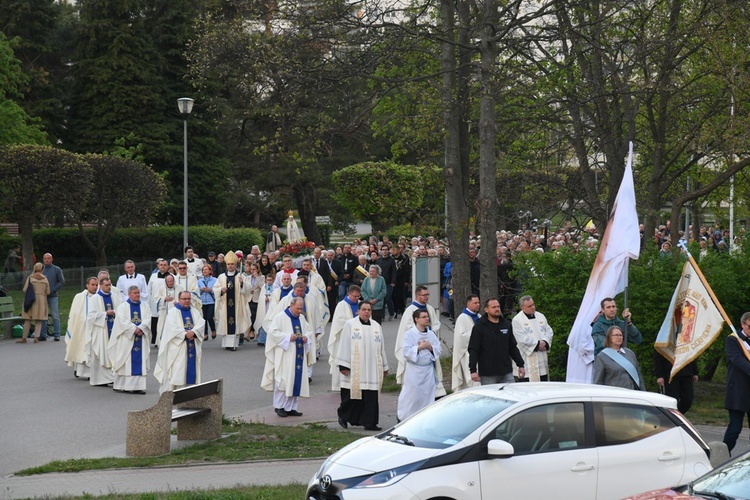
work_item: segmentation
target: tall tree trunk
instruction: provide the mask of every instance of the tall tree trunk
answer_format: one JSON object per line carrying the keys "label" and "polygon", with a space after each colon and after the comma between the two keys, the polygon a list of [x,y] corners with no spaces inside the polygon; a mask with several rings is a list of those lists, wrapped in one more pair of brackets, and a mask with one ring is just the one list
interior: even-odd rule
{"label": "tall tree trunk", "polygon": [[452,0],[441,0],[441,20],[444,37],[440,62],[443,75],[442,79],[441,98],[443,106],[445,166],[443,171],[447,209],[447,236],[450,243],[454,308],[456,314],[463,308],[465,297],[471,293],[469,272],[468,249],[468,211],[466,186],[468,186],[468,158],[465,162],[463,152],[468,141],[465,104],[466,96],[461,94],[461,90],[467,87],[468,69],[457,67],[456,48],[452,42],[455,38],[457,30],[459,39],[466,36],[466,28],[468,24],[468,7],[462,5],[467,2],[458,2],[458,28],[456,28],[456,14]]}
{"label": "tall tree trunk", "polygon": [[314,188],[310,185],[294,184],[293,189],[294,195],[304,233],[308,241],[312,241],[317,243],[320,241],[315,220],[315,193]]}
{"label": "tall tree trunk", "polygon": [[479,230],[483,241],[480,257],[480,295],[483,301],[490,298],[497,298],[498,291],[497,282],[496,232],[498,208],[496,182],[496,171],[497,165],[495,144],[497,136],[497,132],[493,78],[498,53],[497,44],[493,41],[498,9],[497,1],[486,0],[484,4],[484,27],[480,35],[479,49],[480,55],[480,93],[479,142],[479,171],[480,191],[477,203],[477,217]]}
{"label": "tall tree trunk", "polygon": [[33,231],[33,222],[31,217],[30,215],[24,216],[18,221],[19,231],[22,243],[23,271],[30,273],[33,271],[34,258]]}

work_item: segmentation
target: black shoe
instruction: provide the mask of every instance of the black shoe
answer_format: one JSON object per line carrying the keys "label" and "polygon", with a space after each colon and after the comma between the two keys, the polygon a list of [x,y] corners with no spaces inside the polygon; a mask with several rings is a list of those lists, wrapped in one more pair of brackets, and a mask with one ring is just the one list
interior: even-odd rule
{"label": "black shoe", "polygon": [[300,417],[304,414],[295,410],[291,410],[286,412],[288,416],[296,417]]}
{"label": "black shoe", "polygon": [[45,341],[47,341],[47,337],[40,337],[39,340],[40,342]]}
{"label": "black shoe", "polygon": [[365,427],[364,429],[370,431],[380,431],[384,430],[380,427],[378,426],[373,426],[369,427]]}
{"label": "black shoe", "polygon": [[134,391],[130,391],[131,394],[145,395],[146,393],[146,391],[144,390],[136,390]]}
{"label": "black shoe", "polygon": [[60,338],[58,337],[54,337],[54,341],[56,342],[60,341]]}
{"label": "black shoe", "polygon": [[237,351],[237,347],[233,347],[229,349],[233,352],[236,352]]}
{"label": "black shoe", "polygon": [[258,342],[257,345],[259,347],[264,347],[265,345],[265,343],[262,343]]}
{"label": "black shoe", "polygon": [[338,422],[341,427],[345,429],[349,428],[348,427],[348,425],[347,421],[342,418],[338,418]]}
{"label": "black shoe", "polygon": [[311,385],[312,382],[312,377],[308,377],[308,380]]}
{"label": "black shoe", "polygon": [[287,417],[289,413],[282,408],[277,408],[275,411],[278,416],[281,417]]}

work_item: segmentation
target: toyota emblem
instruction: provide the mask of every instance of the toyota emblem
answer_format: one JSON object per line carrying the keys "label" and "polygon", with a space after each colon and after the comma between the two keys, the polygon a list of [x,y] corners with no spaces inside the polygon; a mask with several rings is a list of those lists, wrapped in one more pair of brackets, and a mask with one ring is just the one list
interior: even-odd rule
{"label": "toyota emblem", "polygon": [[322,477],[319,482],[321,490],[326,491],[331,487],[332,483],[332,479],[329,475],[325,475],[327,476]]}

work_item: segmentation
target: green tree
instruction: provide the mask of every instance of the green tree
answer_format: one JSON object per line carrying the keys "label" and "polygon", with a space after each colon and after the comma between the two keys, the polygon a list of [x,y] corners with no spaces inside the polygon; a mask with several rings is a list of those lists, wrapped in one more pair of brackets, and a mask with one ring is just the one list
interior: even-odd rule
{"label": "green tree", "polygon": [[[435,178],[439,178],[439,170],[434,167],[420,167],[412,165],[401,165],[391,162],[364,162],[338,170],[331,175],[335,191],[334,196],[340,205],[350,211],[357,217],[371,221],[374,233],[384,232],[390,226],[405,220],[413,223],[426,202],[426,192],[434,191]],[[429,202],[440,204],[440,199],[433,199]]]}
{"label": "green tree", "polygon": [[25,143],[30,144],[46,144],[46,137],[39,127],[39,121],[29,116],[19,104],[21,95],[20,89],[28,79],[26,75],[22,73],[20,62],[15,56],[11,43],[0,31],[0,145]]}
{"label": "green tree", "polygon": [[321,192],[326,192],[332,170],[366,159],[380,159],[378,153],[372,151],[368,118],[377,92],[369,89],[363,77],[372,70],[372,52],[360,49],[359,37],[365,32],[358,29],[353,7],[344,1],[305,2],[303,7],[296,2],[249,2],[247,10],[207,18],[201,29],[202,35],[191,47],[191,74],[194,84],[200,89],[220,82],[207,106],[222,114],[222,133],[234,167],[233,176],[240,180],[229,189],[251,189],[251,193],[238,193],[234,198],[253,196],[256,201],[264,191],[288,208],[297,207],[305,234],[309,239],[318,240],[315,216],[319,209]]}
{"label": "green tree", "polygon": [[[113,147],[116,140],[134,134],[136,144],[143,144],[146,161],[150,163],[150,155],[168,142],[169,131],[165,121],[167,106],[163,92],[160,57],[148,33],[140,7],[142,2],[138,0],[83,0],[78,2],[80,21],[76,34],[75,64],[72,73],[72,88],[69,106],[71,111],[66,145],[73,150],[81,152],[103,152]],[[176,101],[173,105],[176,113]]]}
{"label": "green tree", "polygon": [[24,262],[33,262],[33,244],[32,231],[34,223],[51,219],[61,214],[75,220],[82,208],[81,202],[91,191],[92,170],[80,156],[63,150],[47,146],[29,145],[6,146],[0,154],[0,207],[9,220],[17,222],[22,240]]}
{"label": "green tree", "polygon": [[62,100],[66,86],[65,80],[69,71],[70,45],[75,18],[75,7],[67,3],[53,0],[0,0],[0,28],[7,36],[18,40],[15,50],[27,79],[21,90],[25,98],[20,104],[28,115],[39,118],[40,127],[48,134],[50,142],[55,143],[62,134],[65,126],[65,110],[62,104]]}
{"label": "green tree", "polygon": [[[123,227],[140,226],[146,225],[153,221],[166,192],[166,187],[162,178],[148,166],[131,159],[115,156],[96,154],[84,155],[84,160],[93,172],[92,187],[83,198],[82,209],[77,220],[81,236],[88,248],[95,254],[98,266],[107,266],[106,248],[116,230]],[[84,223],[96,223],[96,236],[93,241],[83,227]]]}

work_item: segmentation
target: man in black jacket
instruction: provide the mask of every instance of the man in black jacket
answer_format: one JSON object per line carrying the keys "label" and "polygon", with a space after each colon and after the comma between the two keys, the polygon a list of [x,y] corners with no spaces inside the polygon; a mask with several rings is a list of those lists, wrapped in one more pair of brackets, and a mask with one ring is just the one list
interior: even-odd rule
{"label": "man in black jacket", "polygon": [[724,407],[729,411],[729,423],[724,435],[723,440],[731,453],[743,428],[743,421],[746,414],[750,419],[750,312],[746,312],[741,317],[741,331],[728,336],[725,341],[725,350],[727,361],[726,388]]}
{"label": "man in black jacket", "polygon": [[376,263],[381,269],[381,275],[384,279],[387,287],[385,302],[389,315],[388,319],[390,320],[394,319],[395,313],[393,298],[393,292],[396,285],[396,261],[390,254],[390,248],[386,245],[384,245],[381,250],[380,258],[377,259]]}
{"label": "man in black jacket", "polygon": [[348,287],[353,284],[353,276],[356,268],[359,264],[358,259],[351,251],[351,245],[345,244],[341,255],[336,258],[342,264],[343,270],[343,276],[339,274],[339,281],[338,300],[341,301],[347,293]]}
{"label": "man in black jacket", "polygon": [[503,317],[499,302],[496,298],[490,298],[485,303],[485,314],[477,321],[472,330],[468,348],[469,356],[469,368],[472,380],[483,385],[498,383],[509,383],[514,382],[511,358],[518,367],[519,378],[525,378],[524,360],[517,347],[513,333],[511,321]]}

